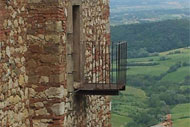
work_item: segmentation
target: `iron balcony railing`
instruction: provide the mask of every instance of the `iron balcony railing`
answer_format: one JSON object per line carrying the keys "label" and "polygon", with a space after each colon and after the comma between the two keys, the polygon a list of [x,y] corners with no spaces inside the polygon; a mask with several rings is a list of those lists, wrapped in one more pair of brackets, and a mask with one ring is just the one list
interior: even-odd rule
{"label": "iron balcony railing", "polygon": [[111,55],[110,64],[111,62],[110,73],[109,71],[110,75],[110,82],[117,85],[118,84],[126,84],[127,75],[126,71],[127,73],[127,43],[125,42],[121,42],[117,43],[112,43],[111,47],[111,51],[109,52],[111,52],[110,57]]}
{"label": "iron balcony railing", "polygon": [[113,43],[109,46],[106,47],[100,43],[90,42],[92,43],[87,43],[87,48],[88,48],[92,49],[89,54],[91,63],[91,68],[88,73],[85,79],[85,81],[77,90],[79,94],[86,94],[91,95],[89,94],[102,95],[118,95],[119,91],[121,90],[125,90],[126,79],[127,77],[126,73],[127,69],[127,43],[125,42]]}

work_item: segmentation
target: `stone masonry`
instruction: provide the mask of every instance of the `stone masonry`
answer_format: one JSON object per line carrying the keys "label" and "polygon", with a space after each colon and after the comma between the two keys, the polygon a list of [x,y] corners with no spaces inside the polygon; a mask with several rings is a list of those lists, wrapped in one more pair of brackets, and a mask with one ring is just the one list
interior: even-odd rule
{"label": "stone masonry", "polygon": [[[98,55],[104,49],[109,50],[110,41],[109,18],[109,0],[0,0],[0,127],[110,127],[110,98],[107,96],[77,95],[74,90],[75,84],[81,84],[84,80],[88,82],[96,80],[96,81],[103,82],[110,78],[102,75],[108,71],[109,54],[105,54],[96,58],[91,57],[90,52],[97,52]],[[80,64],[81,82],[75,82],[73,72],[74,60],[71,54],[74,52],[73,45],[73,6],[78,6],[80,15],[80,46],[81,54]],[[96,60],[100,58],[102,56],[105,62],[96,63]],[[92,45],[97,45],[100,44],[101,48],[92,47]],[[95,76],[92,76],[92,70],[97,72]],[[98,65],[93,69],[95,63]]]}

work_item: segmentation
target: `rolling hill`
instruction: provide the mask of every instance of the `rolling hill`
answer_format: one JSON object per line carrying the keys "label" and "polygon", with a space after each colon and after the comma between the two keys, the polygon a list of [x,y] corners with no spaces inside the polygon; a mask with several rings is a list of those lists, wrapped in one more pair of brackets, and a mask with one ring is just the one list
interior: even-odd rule
{"label": "rolling hill", "polygon": [[139,23],[150,22],[161,21],[171,19],[178,19],[189,18],[190,16],[189,8],[190,2],[189,0],[110,0],[111,10],[111,25],[115,25],[130,24],[135,24]]}
{"label": "rolling hill", "polygon": [[[141,127],[145,127],[154,125],[160,122],[160,121],[166,114],[171,113],[174,127],[188,127],[190,118],[190,111],[186,109],[190,108],[189,102],[190,96],[189,97],[190,86],[190,48],[178,48],[180,49],[171,50],[159,53],[157,56],[153,56],[142,58],[134,58],[128,59],[128,63],[134,63],[128,66],[128,71],[127,73],[128,77],[128,81],[126,91],[120,93],[120,95],[112,98],[112,121],[113,127],[134,127],[136,126]],[[180,63],[180,66],[172,71],[168,71],[177,64],[175,63]],[[156,62],[156,65],[151,65],[152,62]]]}
{"label": "rolling hill", "polygon": [[128,56],[129,58],[140,57],[138,56],[143,57],[143,54],[166,51],[179,48],[186,47],[190,45],[190,35],[189,37],[190,31],[190,20],[168,20],[166,21],[157,22],[151,23],[137,24],[129,25],[125,25],[115,26],[111,27],[111,39],[113,42],[124,41],[128,42]]}

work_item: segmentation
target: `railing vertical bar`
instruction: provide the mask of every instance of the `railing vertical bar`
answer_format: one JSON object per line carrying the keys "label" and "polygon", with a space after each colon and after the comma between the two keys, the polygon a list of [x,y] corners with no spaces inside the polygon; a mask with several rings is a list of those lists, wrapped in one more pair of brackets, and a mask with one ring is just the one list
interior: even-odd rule
{"label": "railing vertical bar", "polygon": [[97,70],[96,63],[96,42],[93,43],[95,43],[94,46],[95,50],[94,48],[95,54],[95,59],[94,57],[95,62],[94,60],[95,64],[95,83],[97,84],[96,80],[97,81],[96,77],[97,79],[96,75],[97,77],[97,72],[96,68]]}
{"label": "railing vertical bar", "polygon": [[95,61],[94,66],[95,66],[94,69],[94,77],[95,75],[94,79],[95,77],[95,82],[94,82],[96,87],[96,89],[98,84],[96,82],[96,43],[95,41],[93,47],[94,45],[94,63]]}
{"label": "railing vertical bar", "polygon": [[106,51],[105,47],[106,49],[106,44],[105,44],[103,49],[104,51],[103,50],[104,54],[103,53],[104,61],[104,85],[106,82],[106,74],[105,76],[106,72],[106,58],[105,57]]}
{"label": "railing vertical bar", "polygon": [[[125,62],[124,64],[125,59],[123,58],[125,58],[125,54],[123,54],[124,49],[125,51],[125,46],[126,46],[124,42],[121,47],[121,70],[122,68],[121,72],[122,70],[121,74],[123,74],[122,79],[123,78],[123,83],[125,83],[125,79],[126,76],[125,71]],[[125,76],[124,78],[123,76]]]}
{"label": "railing vertical bar", "polygon": [[95,66],[94,69],[94,74],[95,82],[94,82],[96,87],[96,89],[98,84],[96,82],[96,43],[95,41],[93,47],[94,45],[94,63],[95,61],[94,66]]}
{"label": "railing vertical bar", "polygon": [[[121,78],[120,80],[121,76],[121,70],[120,69],[121,63],[120,59],[121,61],[121,43],[119,43],[118,48],[118,81],[119,79],[118,83],[121,83]],[[118,84],[117,87],[118,89]]]}
{"label": "railing vertical bar", "polygon": [[92,57],[92,77],[91,81],[92,79],[91,83],[93,83],[94,73],[93,69],[94,71],[93,60],[93,51],[94,53],[93,46],[93,40],[92,42],[92,55],[91,53]]}
{"label": "railing vertical bar", "polygon": [[111,57],[110,62],[110,70],[111,68],[110,75],[110,82],[113,83],[113,77],[112,79],[113,75],[113,54],[112,56],[113,52],[113,47],[111,42],[111,47],[110,56],[111,54],[110,59]]}
{"label": "railing vertical bar", "polygon": [[102,82],[101,83],[103,84],[104,73],[103,72],[103,44],[101,47],[101,55],[102,63],[101,61],[102,66],[101,64],[102,76]]}
{"label": "railing vertical bar", "polygon": [[111,73],[111,81],[113,84],[113,42],[111,45],[111,67],[112,65],[111,70],[112,68]]}
{"label": "railing vertical bar", "polygon": [[127,42],[125,42],[126,44],[126,51],[127,49],[126,54],[126,55],[125,59],[126,57],[125,61],[126,59],[126,63],[125,66],[126,64],[125,69],[125,76],[126,74],[125,79],[125,83],[127,83],[127,61],[128,55],[127,50],[128,52],[128,47]]}
{"label": "railing vertical bar", "polygon": [[117,59],[118,55],[117,47],[118,49],[117,45],[118,46],[116,43],[116,61],[115,59],[116,63],[116,84],[118,80],[118,65],[117,67],[118,63],[117,60],[118,58]]}
{"label": "railing vertical bar", "polygon": [[111,44],[110,47],[111,45],[110,52],[110,82],[112,83],[113,82],[112,79],[112,58],[113,60],[112,55],[112,42]]}
{"label": "railing vertical bar", "polygon": [[99,63],[98,71],[99,73],[98,78],[98,82],[99,84],[101,77],[100,79],[101,74],[100,76],[101,73],[100,72],[101,68],[100,63],[101,59],[100,58],[101,58],[100,47],[100,41],[98,41],[98,46],[99,50],[98,54],[99,53],[98,59],[99,59]]}
{"label": "railing vertical bar", "polygon": [[109,88],[111,86],[110,83],[110,77],[111,67],[110,69],[111,65],[110,67],[111,59],[111,55],[110,57],[111,54],[110,49],[110,45],[108,46],[108,50],[109,54],[108,52],[109,56],[109,62],[108,60],[109,64],[109,66],[108,70],[109,68],[108,72],[109,78],[108,76],[109,80],[108,78],[109,84]]}
{"label": "railing vertical bar", "polygon": [[117,46],[118,47],[117,50],[117,56],[118,54],[117,59],[117,71],[118,69],[117,73],[118,71],[117,76],[117,87],[118,89],[119,79],[119,55],[120,55],[119,51],[119,47],[120,41]]}

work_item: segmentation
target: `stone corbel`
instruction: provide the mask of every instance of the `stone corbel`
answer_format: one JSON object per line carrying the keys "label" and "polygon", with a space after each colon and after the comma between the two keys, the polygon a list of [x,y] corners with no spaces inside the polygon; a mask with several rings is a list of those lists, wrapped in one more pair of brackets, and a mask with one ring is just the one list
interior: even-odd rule
{"label": "stone corbel", "polygon": [[81,87],[81,83],[79,82],[74,82],[73,86],[74,88],[75,89],[79,89],[77,88]]}
{"label": "stone corbel", "polygon": [[72,5],[81,5],[82,1],[81,3],[81,0],[72,0]]}

